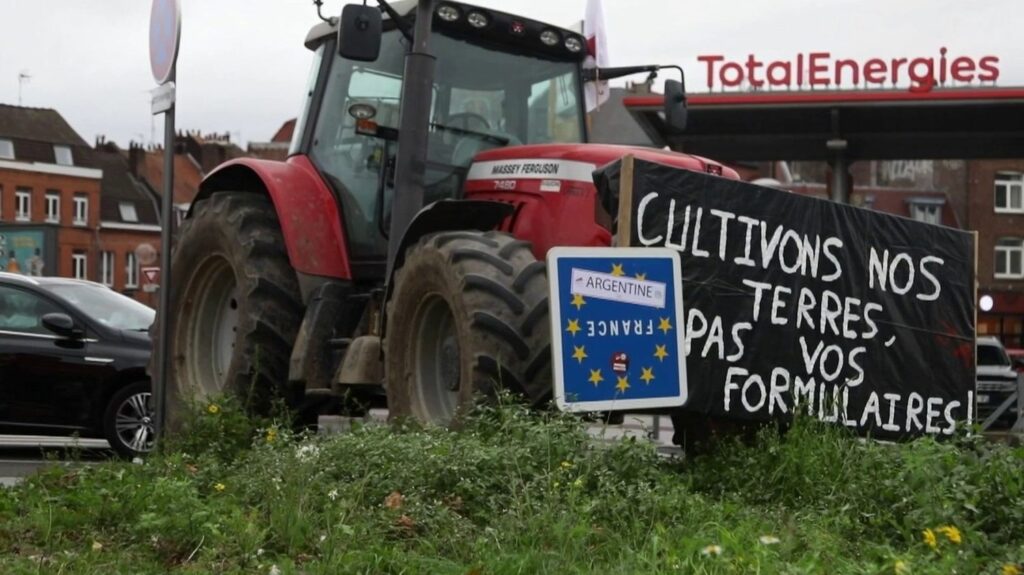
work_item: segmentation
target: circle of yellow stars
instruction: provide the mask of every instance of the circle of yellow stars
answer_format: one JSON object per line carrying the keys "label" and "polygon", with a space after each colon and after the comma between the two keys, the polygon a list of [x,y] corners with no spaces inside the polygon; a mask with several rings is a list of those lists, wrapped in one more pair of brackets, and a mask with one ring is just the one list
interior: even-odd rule
{"label": "circle of yellow stars", "polygon": [[[588,382],[596,387],[604,381],[602,369],[589,369]],[[643,381],[645,385],[650,385],[651,381],[656,379],[652,367],[641,367],[641,375],[639,379]],[[628,376],[616,376],[616,389],[622,394],[631,387],[628,380]],[[655,345],[653,356],[661,362],[670,355],[667,350],[667,345]],[[586,352],[584,345],[577,346],[573,345],[574,350],[572,357],[582,364],[583,360],[589,357]],[[582,329],[579,324],[579,319],[568,319],[566,330],[574,337]],[[659,318],[659,328],[666,336],[673,327],[669,317]],[[586,303],[585,298],[580,294],[574,294],[571,303],[579,312]],[[626,275],[622,263],[613,263],[611,272],[611,276],[620,277]],[[646,280],[646,274],[638,273],[634,276],[640,280]]]}

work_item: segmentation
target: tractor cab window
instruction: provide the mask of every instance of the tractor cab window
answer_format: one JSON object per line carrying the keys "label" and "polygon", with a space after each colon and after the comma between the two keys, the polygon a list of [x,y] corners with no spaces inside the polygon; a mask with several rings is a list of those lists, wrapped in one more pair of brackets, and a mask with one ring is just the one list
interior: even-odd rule
{"label": "tractor cab window", "polygon": [[570,143],[579,141],[579,135],[581,131],[579,101],[575,96],[575,74],[567,73],[532,84],[529,100],[529,129],[530,133],[529,140],[534,143],[547,142]]}
{"label": "tractor cab window", "polygon": [[[554,60],[509,49],[499,49],[435,33],[431,46],[436,59],[432,104],[429,117],[421,119],[429,124],[424,202],[457,197],[474,156],[490,148],[525,144],[582,142],[583,138],[583,115],[577,62]],[[350,252],[355,260],[384,258],[386,251],[397,141],[356,133],[356,119],[348,112],[355,103],[373,108],[373,120],[380,127],[398,129],[406,44],[399,31],[385,32],[379,58],[373,62],[352,62],[336,57],[331,63],[313,133],[311,157],[341,197]]]}

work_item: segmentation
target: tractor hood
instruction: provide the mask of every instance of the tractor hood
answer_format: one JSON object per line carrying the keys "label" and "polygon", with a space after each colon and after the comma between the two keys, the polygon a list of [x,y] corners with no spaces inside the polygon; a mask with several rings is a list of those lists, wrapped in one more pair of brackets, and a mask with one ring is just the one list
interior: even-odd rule
{"label": "tractor hood", "polygon": [[609,246],[616,227],[613,215],[617,210],[600,199],[593,178],[594,171],[627,155],[644,160],[717,175],[733,179],[740,179],[735,171],[716,162],[703,158],[650,148],[599,144],[545,144],[507,147],[484,151],[476,155],[466,177],[465,190],[468,199],[500,202],[514,206],[514,213],[503,225],[502,229],[530,242],[538,259],[545,257],[547,250],[555,246]]}

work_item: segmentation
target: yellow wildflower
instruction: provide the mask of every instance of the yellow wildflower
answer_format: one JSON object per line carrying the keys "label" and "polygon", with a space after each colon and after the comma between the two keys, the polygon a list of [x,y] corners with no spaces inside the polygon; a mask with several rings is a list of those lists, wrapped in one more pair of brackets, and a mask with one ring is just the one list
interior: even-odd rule
{"label": "yellow wildflower", "polygon": [[220,409],[219,405],[215,404],[216,403],[212,403],[208,405],[207,409],[208,413],[215,415],[219,413]]}
{"label": "yellow wildflower", "polygon": [[1012,564],[1004,564],[1001,569],[1001,575],[1022,575],[1021,569],[1018,565]]}
{"label": "yellow wildflower", "polygon": [[924,541],[927,545],[933,549],[937,548],[937,540],[935,534],[929,527],[922,532]]}
{"label": "yellow wildflower", "polygon": [[573,483],[573,487],[576,488],[580,488],[583,486],[583,482],[582,478],[577,478]]}
{"label": "yellow wildflower", "polygon": [[911,572],[908,566],[903,560],[897,560],[894,564],[894,573],[897,575],[907,575]]}
{"label": "yellow wildflower", "polygon": [[560,465],[562,469],[563,469],[567,470],[572,468],[573,467],[573,463],[569,461],[562,461]]}
{"label": "yellow wildflower", "polygon": [[213,487],[215,491],[219,492],[223,492],[226,488],[225,484],[219,482],[213,485]]}
{"label": "yellow wildflower", "polygon": [[266,433],[266,439],[267,443],[272,443],[276,440],[278,433],[276,427],[271,427]]}
{"label": "yellow wildflower", "polygon": [[942,526],[936,530],[944,534],[949,541],[955,544],[959,544],[963,541],[959,529],[954,526]]}

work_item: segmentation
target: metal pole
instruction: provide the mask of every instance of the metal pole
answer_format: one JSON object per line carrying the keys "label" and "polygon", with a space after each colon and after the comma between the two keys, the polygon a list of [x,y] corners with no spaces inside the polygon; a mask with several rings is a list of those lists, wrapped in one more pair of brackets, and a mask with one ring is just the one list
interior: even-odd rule
{"label": "metal pole", "polygon": [[[158,371],[154,375],[155,430],[158,442],[163,439],[166,419],[166,392],[169,363],[167,351],[170,334],[168,313],[170,309],[171,259],[174,226],[175,222],[173,204],[175,128],[175,117],[176,103],[172,103],[164,116],[164,162],[160,220],[161,218],[161,251],[158,314],[159,345],[156,350]],[[176,73],[172,73],[170,81],[174,83]]]}
{"label": "metal pole", "polygon": [[400,243],[408,225],[423,206],[425,165],[429,130],[435,59],[429,51],[434,0],[418,0],[414,28],[413,45],[405,57],[404,79],[402,91],[395,189],[392,202],[391,220],[389,228],[388,271],[389,276],[394,264]]}
{"label": "metal pole", "polygon": [[849,163],[846,158],[844,153],[840,151],[835,155],[834,159],[831,163],[832,171],[831,200],[839,203],[848,204],[850,191],[847,185],[847,174]]}

